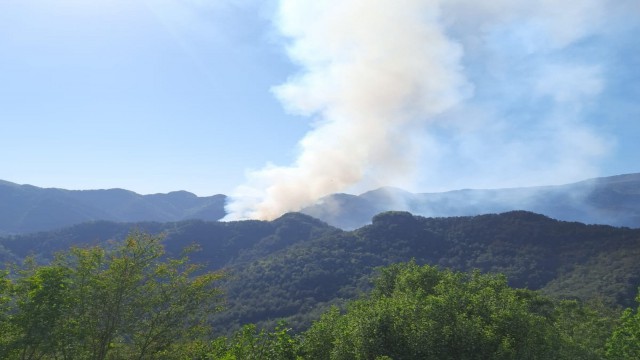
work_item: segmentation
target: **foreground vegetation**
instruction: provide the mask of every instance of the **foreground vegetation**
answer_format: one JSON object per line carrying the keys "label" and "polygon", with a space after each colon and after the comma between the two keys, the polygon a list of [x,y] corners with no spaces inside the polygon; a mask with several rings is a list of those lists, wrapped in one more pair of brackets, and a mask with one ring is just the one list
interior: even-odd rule
{"label": "foreground vegetation", "polygon": [[201,338],[209,326],[208,317],[220,308],[221,292],[215,285],[221,273],[196,274],[199,268],[188,262],[188,258],[166,259],[159,238],[141,234],[133,234],[120,246],[109,251],[102,247],[76,248],[61,254],[49,265],[37,266],[31,258],[12,274],[4,273],[0,281],[0,359],[153,359],[174,353],[186,342]]}
{"label": "foreground vegetation", "polygon": [[49,265],[37,265],[32,261],[0,276],[0,359],[13,359],[337,359],[636,359],[640,358],[640,316],[637,310],[627,309],[621,315],[601,304],[552,299],[533,291],[511,288],[503,275],[483,274],[479,272],[456,272],[414,262],[394,264],[380,269],[371,292],[360,299],[349,302],[345,308],[332,307],[307,329],[295,333],[283,323],[271,330],[258,329],[255,325],[247,325],[230,336],[215,337],[210,316],[220,310],[222,301],[218,282],[223,275],[219,272],[206,272],[189,262],[187,256],[176,259],[166,257],[159,238],[137,233],[110,250],[103,247],[78,248],[59,254]]}
{"label": "foreground vegetation", "polygon": [[428,265],[419,266],[411,262],[391,266],[381,269],[373,291],[366,298],[349,303],[344,313],[335,307],[328,311],[307,330],[294,337],[281,326],[271,333],[257,332],[253,326],[247,326],[228,339],[220,338],[210,344],[211,348],[200,357],[207,359],[320,359],[324,360],[373,359],[382,360],[399,359],[640,359],[640,315],[630,309],[626,310],[619,321],[612,311],[596,304],[586,305],[573,300],[555,301],[530,290],[514,289],[509,287],[504,276],[482,274],[478,272],[464,273],[442,270]]}
{"label": "foreground vegetation", "polygon": [[303,214],[291,213],[273,221],[147,223],[125,224],[104,222],[88,223],[56,231],[0,238],[0,263],[21,263],[32,253],[39,264],[51,264],[55,253],[66,250],[74,246],[103,245],[110,239],[124,240],[132,228],[153,234],[166,233],[162,242],[169,256],[180,257],[184,247],[195,243],[202,251],[190,253],[191,260],[203,265],[206,271],[224,270],[227,276],[218,284],[226,296],[225,311],[213,315],[216,335],[231,335],[245,324],[252,323],[259,327],[275,328],[279,319],[284,319],[296,333],[306,329],[334,304],[344,309],[345,303],[371,291],[372,280],[378,268],[414,259],[419,264],[429,264],[461,272],[469,272],[478,269],[483,273],[500,273],[506,276],[511,287],[538,290],[549,297],[600,301],[611,307],[635,307],[635,298],[640,282],[640,229],[619,228],[557,221],[537,214],[518,211],[506,213],[453,218],[425,218],[401,212],[390,212],[377,215],[370,225],[354,231],[342,231]]}

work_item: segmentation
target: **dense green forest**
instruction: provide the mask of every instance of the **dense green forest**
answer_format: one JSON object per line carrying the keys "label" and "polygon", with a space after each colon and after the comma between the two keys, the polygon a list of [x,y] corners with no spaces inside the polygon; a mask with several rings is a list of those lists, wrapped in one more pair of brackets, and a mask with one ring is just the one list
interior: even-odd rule
{"label": "dense green forest", "polygon": [[[506,275],[510,286],[540,291],[552,297],[601,301],[609,305],[632,306],[640,280],[640,230],[562,222],[527,212],[513,212],[504,214],[456,218],[424,218],[401,212],[390,212],[376,216],[371,225],[349,232],[326,231],[314,236],[306,236],[311,232],[318,232],[318,225],[312,219],[290,216],[280,219],[279,232],[243,252],[243,256],[228,269],[233,279],[224,286],[228,297],[228,311],[219,315],[218,320],[228,329],[228,324],[260,323],[271,316],[284,317],[294,329],[307,328],[310,320],[332,305],[342,306],[344,302],[370,290],[371,276],[376,268],[414,259],[419,264],[429,264],[460,271],[480,270],[485,273],[500,273]],[[295,235],[304,240],[270,253],[265,250],[266,244],[280,244]]]}
{"label": "dense green forest", "polygon": [[531,290],[511,288],[503,274],[484,274],[479,271],[457,272],[429,265],[419,265],[414,261],[393,264],[376,270],[372,290],[357,299],[348,301],[344,308],[332,307],[316,318],[307,330],[295,331],[283,323],[270,330],[248,324],[226,336],[216,336],[214,313],[224,313],[220,284],[225,273],[207,271],[190,260],[187,253],[178,258],[167,256],[159,237],[134,232],[122,242],[105,247],[97,246],[71,249],[57,254],[49,264],[39,265],[32,259],[0,274],[0,357],[5,359],[346,359],[637,359],[640,355],[640,315],[637,309],[628,308],[621,313],[601,303],[554,299]]}
{"label": "dense green forest", "polygon": [[53,254],[73,246],[96,245],[110,247],[110,240],[123,240],[132,228],[152,234],[164,234],[163,245],[168,256],[180,257],[183,250],[195,244],[201,250],[191,254],[192,261],[203,265],[205,271],[223,271],[228,275],[219,284],[225,295],[225,311],[214,315],[215,332],[229,335],[249,322],[273,328],[279,319],[285,319],[290,327],[298,331],[308,328],[313,320],[334,305],[343,309],[346,303],[370,291],[372,278],[376,268],[414,259],[418,265],[428,264],[463,272],[479,269],[482,273],[505,274],[511,287],[535,290],[554,298],[601,302],[610,307],[632,307],[640,279],[640,230],[557,221],[537,214],[518,211],[501,214],[447,218],[425,218],[402,212],[389,212],[375,216],[371,225],[352,231],[343,231],[303,214],[288,214],[274,221],[249,221],[222,223],[198,221],[125,224],[106,222],[89,223],[52,232],[0,238],[0,262],[20,264],[30,254],[38,264],[49,264],[54,258]]}

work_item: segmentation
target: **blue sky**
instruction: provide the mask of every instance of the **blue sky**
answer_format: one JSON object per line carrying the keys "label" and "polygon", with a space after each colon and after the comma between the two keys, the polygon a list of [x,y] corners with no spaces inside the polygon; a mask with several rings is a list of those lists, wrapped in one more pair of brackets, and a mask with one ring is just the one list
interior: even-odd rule
{"label": "blue sky", "polygon": [[227,192],[244,180],[244,169],[260,167],[267,161],[291,161],[297,142],[309,124],[285,114],[279,102],[270,94],[270,87],[284,81],[292,69],[282,49],[272,37],[269,22],[255,7],[238,5],[189,8],[171,1],[150,2],[122,0],[71,1],[22,0],[0,2],[0,161],[0,179],[46,187],[85,189],[121,187],[144,193],[165,192],[184,189],[203,195]]}
{"label": "blue sky", "polygon": [[[342,101],[331,98],[333,86],[347,88],[341,83],[316,83],[317,75],[335,74],[334,65],[359,50],[359,43],[395,35],[392,45],[414,39],[386,28],[385,17],[359,27],[359,14],[385,16],[385,2],[331,1],[317,5],[310,1],[198,0],[7,0],[0,3],[0,179],[23,184],[71,189],[124,188],[145,194],[185,189],[202,196],[222,193],[263,197],[272,184],[305,171],[310,143],[332,142],[339,125],[325,131],[323,125],[339,123],[331,118],[348,116]],[[362,147],[330,147],[348,158],[353,152],[389,147],[389,152],[363,157],[367,163],[353,179],[322,191],[358,192],[382,185],[395,185],[422,192],[464,188],[482,188],[564,183],[589,177],[640,172],[640,6],[638,1],[578,0],[575,11],[541,0],[534,16],[524,5],[502,10],[487,6],[469,11],[469,0],[441,1],[400,1],[405,5],[440,14],[437,20],[427,16],[439,60],[427,71],[417,70],[416,76],[450,76],[441,81],[451,86],[425,85],[420,101],[439,103],[431,107],[402,102],[421,110],[402,111],[402,116],[415,117],[398,127],[380,129],[393,142]],[[377,139],[376,131],[344,140],[351,145]],[[354,44],[348,53],[332,53],[334,43]],[[379,93],[349,89],[363,95],[355,100],[365,103]],[[392,64],[402,64],[414,54],[400,50]],[[339,32],[331,29],[335,16],[345,16]],[[427,54],[432,44],[415,44]],[[341,3],[354,5],[337,13]],[[326,33],[339,38],[317,40]],[[318,95],[317,88],[324,86],[325,95]],[[388,167],[402,162],[402,170]],[[346,71],[340,81],[352,76]]]}

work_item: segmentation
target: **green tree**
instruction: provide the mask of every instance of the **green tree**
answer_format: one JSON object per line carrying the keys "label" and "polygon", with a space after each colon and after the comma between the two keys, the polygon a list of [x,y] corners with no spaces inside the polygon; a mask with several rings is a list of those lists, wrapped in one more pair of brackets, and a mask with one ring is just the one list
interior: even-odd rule
{"label": "green tree", "polygon": [[478,272],[466,273],[457,273],[428,266],[420,266],[412,263],[392,265],[381,270],[370,297],[350,303],[345,314],[341,316],[337,309],[332,309],[303,334],[302,353],[307,359],[373,359],[386,357],[394,359],[561,359],[566,354],[567,342],[572,342],[572,353],[588,354],[587,359],[593,357],[587,341],[581,341],[594,334],[574,336],[558,328],[558,319],[567,317],[565,310],[552,301],[532,291],[509,288],[503,275],[483,275]]}
{"label": "green tree", "polygon": [[597,360],[605,358],[605,345],[613,330],[615,323],[615,310],[608,308],[601,302],[592,301],[588,303],[581,303],[575,300],[562,300],[554,304],[554,308],[552,316],[557,331],[562,344],[560,358],[567,359]]}
{"label": "green tree", "polygon": [[[629,308],[624,311],[620,319],[620,324],[616,327],[607,343],[607,348],[606,352],[607,358],[619,360],[634,359],[640,359],[640,305],[635,311]],[[640,290],[635,300],[640,304]]]}
{"label": "green tree", "polygon": [[9,345],[12,341],[10,337],[13,332],[11,330],[11,326],[9,322],[9,316],[8,312],[10,308],[10,304],[12,297],[11,293],[12,283],[7,277],[8,273],[7,271],[0,271],[0,354],[7,353]]}
{"label": "green tree", "polygon": [[291,335],[291,330],[281,321],[278,326],[271,333],[264,330],[258,330],[256,326],[252,324],[245,325],[240,330],[236,332],[229,338],[221,337],[213,341],[196,356],[192,352],[190,358],[200,358],[216,360],[292,360],[301,359],[298,355],[299,347],[299,340]]}
{"label": "green tree", "polygon": [[16,303],[17,311],[11,318],[15,332],[15,338],[14,343],[11,347],[13,356],[17,356],[21,359],[38,359],[49,353],[55,352],[63,339],[63,335],[59,330],[72,301],[68,295],[69,283],[69,269],[57,265],[36,267],[31,263],[27,270],[21,271],[21,276],[15,285]]}
{"label": "green tree", "polygon": [[200,337],[210,326],[209,316],[219,309],[221,292],[215,285],[222,273],[200,273],[198,267],[189,263],[188,258],[166,259],[159,237],[134,232],[116,249],[108,251],[101,247],[83,249],[77,248],[58,255],[51,265],[37,266],[32,262],[17,274],[13,294],[12,308],[6,310],[10,334],[3,334],[3,339],[9,339],[0,358],[15,359],[143,359],[172,358],[175,349]]}

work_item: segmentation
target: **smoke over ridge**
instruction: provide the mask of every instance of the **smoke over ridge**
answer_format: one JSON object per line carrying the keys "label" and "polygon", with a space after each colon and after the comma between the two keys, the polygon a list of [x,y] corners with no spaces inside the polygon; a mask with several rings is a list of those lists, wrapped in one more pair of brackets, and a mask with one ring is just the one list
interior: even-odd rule
{"label": "smoke over ridge", "polygon": [[[466,167],[493,184],[511,168],[514,180],[526,182],[535,172],[539,179],[571,180],[597,173],[597,160],[607,153],[612,143],[590,125],[585,115],[606,86],[605,69],[597,56],[568,57],[569,52],[587,51],[589,38],[606,35],[611,17],[636,9],[632,1],[580,0],[564,5],[549,0],[480,2],[468,0],[324,0],[280,0],[274,22],[282,35],[290,40],[287,50],[290,57],[301,69],[301,73],[272,90],[288,111],[314,118],[314,127],[299,143],[299,154],[293,165],[285,166],[267,165],[262,169],[248,173],[247,183],[237,188],[227,206],[228,220],[252,218],[272,219],[288,211],[297,211],[324,196],[363,184],[370,187],[402,183],[430,186],[430,178],[451,176],[441,164],[446,161]],[[545,167],[535,165],[540,157],[547,157]],[[513,171],[530,166],[529,171]]]}

